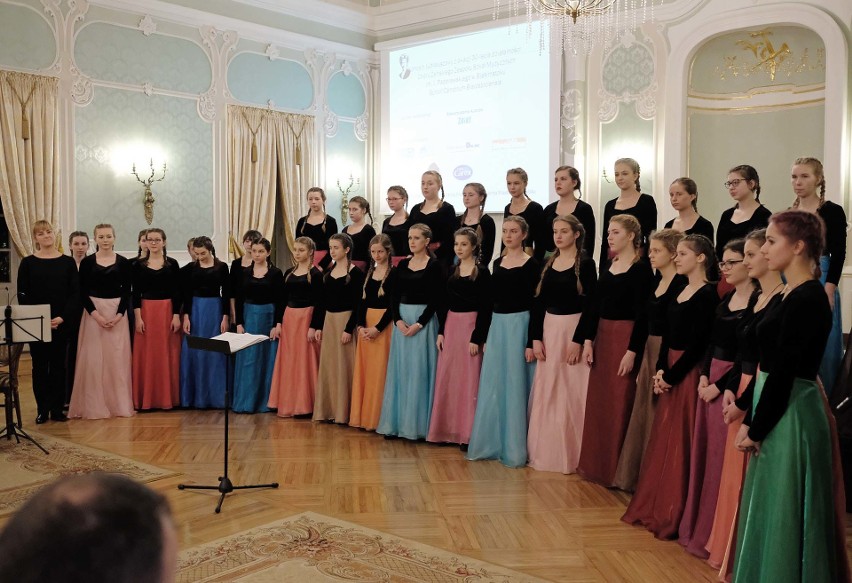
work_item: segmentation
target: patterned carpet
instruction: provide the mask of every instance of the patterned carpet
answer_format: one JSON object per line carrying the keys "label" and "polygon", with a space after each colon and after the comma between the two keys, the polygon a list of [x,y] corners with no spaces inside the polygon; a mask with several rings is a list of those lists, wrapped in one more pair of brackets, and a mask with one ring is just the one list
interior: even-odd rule
{"label": "patterned carpet", "polygon": [[408,583],[420,582],[439,583],[505,583],[538,582],[543,580],[439,549],[310,512],[306,512],[184,551],[180,556],[178,582],[235,582],[256,583],[359,582]]}
{"label": "patterned carpet", "polygon": [[148,482],[177,474],[176,472],[137,462],[127,458],[28,430],[29,434],[50,452],[47,456],[29,441],[22,439],[20,443],[0,437],[0,517],[13,512],[43,486],[60,476],[101,471],[124,474],[140,482]]}

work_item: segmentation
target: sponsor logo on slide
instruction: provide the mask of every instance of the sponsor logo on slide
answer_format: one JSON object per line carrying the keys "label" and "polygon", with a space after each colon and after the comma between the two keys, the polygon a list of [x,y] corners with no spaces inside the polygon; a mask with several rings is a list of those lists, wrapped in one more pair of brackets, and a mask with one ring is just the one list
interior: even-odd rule
{"label": "sponsor logo on slide", "polygon": [[455,179],[461,180],[465,180],[470,178],[473,174],[473,170],[470,166],[466,165],[461,165],[456,167],[453,171],[453,175]]}

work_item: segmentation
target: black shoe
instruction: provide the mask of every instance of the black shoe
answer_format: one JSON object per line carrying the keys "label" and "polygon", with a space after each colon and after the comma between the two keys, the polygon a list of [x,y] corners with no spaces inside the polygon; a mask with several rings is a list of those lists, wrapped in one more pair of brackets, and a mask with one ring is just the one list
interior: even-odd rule
{"label": "black shoe", "polygon": [[459,447],[462,452],[467,452],[468,450],[468,444],[460,444],[460,446]]}
{"label": "black shoe", "polygon": [[36,424],[43,424],[47,422],[48,420],[48,415],[46,414],[39,413],[36,418],[35,421]]}
{"label": "black shoe", "polygon": [[51,414],[50,418],[54,421],[60,422],[64,422],[68,421],[68,417],[63,413],[61,412],[55,412]]}

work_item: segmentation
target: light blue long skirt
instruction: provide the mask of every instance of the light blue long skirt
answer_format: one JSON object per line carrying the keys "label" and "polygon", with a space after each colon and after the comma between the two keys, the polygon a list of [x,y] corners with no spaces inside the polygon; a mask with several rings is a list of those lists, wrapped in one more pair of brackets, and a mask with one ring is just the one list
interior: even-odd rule
{"label": "light blue long skirt", "polygon": [[[819,373],[826,394],[830,396],[840,369],[843,356],[843,346],[840,296],[839,291],[835,290],[834,305],[832,313],[832,326],[820,366]],[[822,272],[820,282],[824,285],[826,281],[830,260],[829,256],[822,256],[820,260],[820,267]]]}
{"label": "light blue long skirt", "polygon": [[[185,336],[182,343],[180,370],[180,403],[182,407],[207,408],[223,409],[227,379],[226,375],[228,358],[225,354],[189,348]],[[222,319],[222,299],[218,297],[194,297],[192,301],[191,326],[191,335],[210,338],[221,333],[220,327]]]}
{"label": "light blue long skirt", "polygon": [[527,363],[524,356],[527,340],[529,311],[506,314],[493,314],[483,359],[477,406],[467,456],[468,460],[497,459],[507,467],[521,467],[527,464],[528,405],[535,371],[535,363]]}
{"label": "light blue long skirt", "polygon": [[[234,390],[232,409],[236,412],[251,413],[271,411],[267,405],[269,396],[278,340],[253,345],[237,353],[235,365]],[[267,335],[275,325],[274,304],[244,304],[244,328],[247,333]]]}
{"label": "light blue long skirt", "polygon": [[[377,433],[402,437],[409,439],[425,439],[429,429],[434,390],[437,361],[437,349],[436,344],[438,328],[437,318],[433,316],[427,325],[414,336],[406,337],[395,326],[392,332],[391,343],[381,414],[377,429]],[[400,314],[405,323],[413,323],[419,318],[426,306],[411,304],[400,304]]]}

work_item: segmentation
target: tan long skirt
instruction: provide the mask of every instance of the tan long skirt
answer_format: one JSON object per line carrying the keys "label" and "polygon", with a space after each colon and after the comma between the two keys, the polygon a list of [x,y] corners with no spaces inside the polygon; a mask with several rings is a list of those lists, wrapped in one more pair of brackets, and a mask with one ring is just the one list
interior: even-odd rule
{"label": "tan long skirt", "polygon": [[322,331],[322,344],[320,352],[319,373],[313,416],[314,421],[331,420],[341,424],[348,423],[349,419],[356,344],[354,333],[351,341],[346,344],[341,344],[341,338],[352,311],[343,312],[327,312]]}

